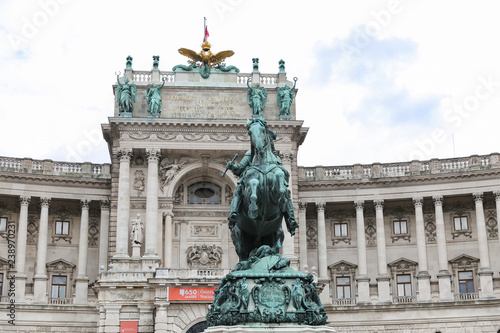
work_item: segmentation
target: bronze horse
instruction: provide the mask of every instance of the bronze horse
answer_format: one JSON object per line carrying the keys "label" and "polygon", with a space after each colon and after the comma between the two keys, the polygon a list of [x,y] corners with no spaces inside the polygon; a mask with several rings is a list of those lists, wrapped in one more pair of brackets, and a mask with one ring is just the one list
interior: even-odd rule
{"label": "bronze horse", "polygon": [[276,133],[269,130],[266,122],[260,117],[247,122],[251,143],[251,149],[242,160],[240,164],[246,163],[239,182],[238,187],[235,191],[235,197],[237,201],[237,212],[232,221],[230,216],[231,236],[241,263],[254,255],[259,256],[278,253],[284,238],[284,234],[281,226],[284,216],[289,231],[293,235],[297,226],[293,214],[293,208],[291,204],[290,193],[287,187],[289,175],[288,171],[282,166],[281,161],[274,148],[273,141],[276,137]]}

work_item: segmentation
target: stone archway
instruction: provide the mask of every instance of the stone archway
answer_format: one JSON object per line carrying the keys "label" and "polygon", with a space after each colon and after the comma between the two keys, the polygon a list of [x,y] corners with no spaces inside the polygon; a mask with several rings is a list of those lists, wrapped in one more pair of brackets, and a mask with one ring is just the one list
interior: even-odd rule
{"label": "stone archway", "polygon": [[186,332],[187,333],[199,333],[204,332],[207,327],[207,325],[206,321],[201,321],[203,322],[199,322],[190,327]]}

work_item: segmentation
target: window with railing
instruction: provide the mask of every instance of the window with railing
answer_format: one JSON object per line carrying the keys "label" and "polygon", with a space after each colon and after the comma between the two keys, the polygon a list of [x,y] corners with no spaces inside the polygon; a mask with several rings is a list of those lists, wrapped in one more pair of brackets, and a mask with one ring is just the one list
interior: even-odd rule
{"label": "window with railing", "polygon": [[351,297],[351,281],[350,277],[337,277],[336,280],[336,289],[337,293],[336,297],[339,299],[350,299]]}
{"label": "window with railing", "polygon": [[407,296],[412,296],[411,275],[409,274],[399,274],[396,276],[397,288],[397,295],[398,297]]}
{"label": "window with railing", "polygon": [[61,276],[53,275],[52,278],[51,294],[51,298],[66,298],[67,278],[66,276]]}
{"label": "window with railing", "polygon": [[461,271],[463,272],[458,272],[459,290],[460,294],[463,294],[474,293],[474,285],[473,272],[471,271]]}

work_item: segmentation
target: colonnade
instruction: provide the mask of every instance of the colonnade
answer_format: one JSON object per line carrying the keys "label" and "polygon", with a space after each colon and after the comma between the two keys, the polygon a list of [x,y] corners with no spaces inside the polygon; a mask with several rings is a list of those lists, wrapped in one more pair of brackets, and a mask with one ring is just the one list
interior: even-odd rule
{"label": "colonnade", "polygon": [[[365,232],[364,201],[354,201],[354,206],[356,217],[356,233],[364,237],[357,237],[356,245],[357,255],[357,304],[370,304],[370,279],[374,277],[377,282],[378,298],[377,304],[392,304],[390,277],[388,270],[384,215],[384,200],[377,199],[372,201],[375,210],[376,244],[377,262],[377,275],[370,277],[367,268],[367,250]],[[483,203],[483,193],[471,193],[475,203],[475,216],[478,248],[479,252],[480,268],[478,273],[480,286],[479,298],[484,299],[495,298],[492,279],[493,275],[490,264],[490,259],[488,247],[488,238]],[[437,259],[439,270],[436,275],[439,287],[439,301],[454,301],[452,290],[451,279],[452,275],[449,270],[449,264],[443,208],[443,196],[437,195],[432,197],[434,208],[436,232]],[[432,302],[431,293],[431,276],[428,270],[428,248],[426,243],[425,226],[423,210],[423,197],[412,197],[416,228],[416,249],[418,260],[418,271],[415,277],[418,288],[417,302]],[[317,226],[317,246],[319,282],[329,282],[328,265],[332,263],[328,261],[327,238],[325,216],[326,202],[314,202],[316,210]],[[300,234],[301,249],[300,254],[301,263],[307,263],[307,252],[303,248],[307,243],[305,231]],[[306,211],[306,204],[301,202],[299,214],[300,226],[305,227]],[[497,221],[500,221],[500,191],[494,191],[496,203]],[[321,295],[324,302],[325,296]]]}

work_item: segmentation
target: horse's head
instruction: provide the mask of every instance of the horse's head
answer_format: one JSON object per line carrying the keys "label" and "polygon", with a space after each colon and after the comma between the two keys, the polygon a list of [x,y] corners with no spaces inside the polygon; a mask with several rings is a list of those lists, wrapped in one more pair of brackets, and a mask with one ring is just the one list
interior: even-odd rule
{"label": "horse's head", "polygon": [[270,147],[270,138],[269,131],[267,125],[264,120],[258,119],[251,120],[253,121],[248,120],[247,123],[248,133],[250,136],[252,147],[258,155],[263,155],[266,150]]}

